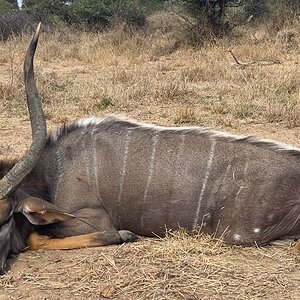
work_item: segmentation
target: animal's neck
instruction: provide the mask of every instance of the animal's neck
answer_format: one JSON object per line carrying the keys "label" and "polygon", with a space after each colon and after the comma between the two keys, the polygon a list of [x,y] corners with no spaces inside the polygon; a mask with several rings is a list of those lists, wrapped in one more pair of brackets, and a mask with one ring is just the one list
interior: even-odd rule
{"label": "animal's neck", "polygon": [[49,201],[49,197],[48,188],[44,180],[44,177],[42,172],[41,172],[36,168],[35,168],[25,177],[20,187],[25,192],[30,195],[34,197],[40,198],[44,200]]}
{"label": "animal's neck", "polygon": [[[21,189],[28,194],[35,197],[41,198],[47,201],[49,197],[48,188],[45,182],[43,177],[43,173],[41,171],[40,172],[38,167],[36,167],[24,178],[19,188]],[[15,164],[17,160],[0,160],[0,179],[9,171],[12,169]]]}

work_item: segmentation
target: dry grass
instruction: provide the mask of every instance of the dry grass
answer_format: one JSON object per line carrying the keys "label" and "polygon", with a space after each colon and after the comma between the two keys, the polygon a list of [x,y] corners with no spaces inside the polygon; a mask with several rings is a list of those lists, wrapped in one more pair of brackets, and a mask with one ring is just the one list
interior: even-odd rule
{"label": "dry grass", "polygon": [[[300,145],[299,129],[300,121],[300,58],[298,38],[283,32],[279,35],[258,35],[256,30],[245,28],[235,36],[197,50],[184,46],[177,49],[174,34],[168,30],[162,31],[162,35],[156,34],[126,33],[120,29],[100,34],[63,31],[52,34],[43,34],[38,49],[36,63],[36,75],[49,127],[81,117],[112,113],[123,114],[144,121],[167,125],[197,124],[229,129],[234,132],[258,135]],[[188,236],[183,232],[169,235],[166,239],[146,239],[134,244],[76,251],[32,252],[21,254],[10,272],[0,279],[0,299],[84,299],[248,299],[299,299],[300,271],[299,255],[292,255],[287,248],[245,248],[225,246],[209,237],[200,235]],[[29,36],[24,36],[0,44],[0,122],[1,134],[0,157],[21,154],[30,141],[30,133],[23,92],[22,63]],[[232,50],[240,61],[279,60],[281,64],[266,66],[253,65],[242,68],[235,63],[227,49]]]}
{"label": "dry grass", "polygon": [[65,252],[61,251],[48,252],[44,251],[32,252],[20,255],[18,261],[19,265],[13,267],[13,271],[1,278],[0,287],[6,297],[37,299],[86,299],[211,299],[299,299],[298,287],[300,283],[299,262],[299,256],[290,254],[287,249],[273,248],[256,249],[225,246],[209,237],[200,235],[188,236],[183,230],[163,239],[144,239],[136,243],[125,245]]}
{"label": "dry grass", "polygon": [[[185,46],[170,54],[156,53],[161,48],[156,44],[171,40],[170,33],[161,36],[138,33],[125,33],[121,27],[113,31],[100,34],[81,32],[59,32],[42,36],[37,55],[36,69],[38,83],[45,108],[47,118],[57,122],[73,119],[83,115],[100,114],[110,112],[125,113],[139,118],[142,110],[149,120],[172,124],[191,123],[222,127],[227,124],[236,127],[241,123],[276,123],[289,129],[300,125],[300,108],[299,99],[300,81],[299,54],[297,40],[294,36],[290,48],[285,46],[290,37],[283,34],[265,38],[258,43],[252,40],[254,33],[246,32],[243,37],[224,40],[213,46],[207,45],[199,50],[192,50]],[[0,111],[13,115],[26,115],[25,109],[21,68],[24,54],[28,41],[28,35],[0,44],[0,68],[3,75],[0,79]],[[227,49],[232,50],[239,59],[244,62],[263,60],[276,60],[282,63],[268,66],[252,65],[242,68],[236,64]],[[178,120],[179,110],[189,110],[193,118]],[[115,105],[104,106],[100,104],[103,98],[109,99]],[[64,111],[56,109],[63,106]]]}

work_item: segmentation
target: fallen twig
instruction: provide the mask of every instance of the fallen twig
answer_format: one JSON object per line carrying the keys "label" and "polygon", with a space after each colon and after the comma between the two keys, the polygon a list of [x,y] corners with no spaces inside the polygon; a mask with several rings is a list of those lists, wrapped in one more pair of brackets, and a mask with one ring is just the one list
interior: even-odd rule
{"label": "fallen twig", "polygon": [[254,65],[263,66],[267,66],[277,64],[281,64],[281,61],[277,60],[261,60],[248,62],[246,63],[239,61],[232,51],[233,50],[229,50],[227,51],[231,54],[237,65],[243,68],[247,67],[248,66]]}

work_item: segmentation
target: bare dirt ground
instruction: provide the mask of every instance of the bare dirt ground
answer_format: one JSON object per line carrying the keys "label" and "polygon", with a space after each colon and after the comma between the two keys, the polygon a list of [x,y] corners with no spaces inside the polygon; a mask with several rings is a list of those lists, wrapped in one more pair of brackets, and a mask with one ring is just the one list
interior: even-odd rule
{"label": "bare dirt ground", "polygon": [[[107,36],[80,35],[62,39],[60,35],[42,37],[36,63],[37,77],[49,128],[53,129],[62,122],[93,115],[120,114],[142,121],[165,125],[203,125],[238,134],[258,136],[300,146],[299,126],[300,122],[299,95],[300,80],[299,65],[300,57],[299,50],[278,45],[271,39],[254,45],[250,42],[238,43],[232,49],[244,61],[263,59],[281,60],[282,64],[265,67],[253,66],[242,68],[232,65],[233,61],[226,49],[231,43],[225,41],[213,47],[208,46],[200,50],[182,49],[170,54],[165,54],[165,43],[153,51],[150,45],[134,37],[118,46],[100,45]],[[161,239],[142,238],[138,243],[92,249],[84,249],[73,251],[48,251],[24,252],[10,262],[11,270],[0,278],[0,299],[150,299],[299,299],[300,273],[300,255],[292,253],[289,247],[246,248],[226,246],[210,237],[199,235],[188,236],[183,232],[178,232]],[[28,37],[0,44],[0,159],[20,156],[30,144],[30,129],[24,103],[21,69],[23,53]],[[116,38],[114,32],[110,39]]]}

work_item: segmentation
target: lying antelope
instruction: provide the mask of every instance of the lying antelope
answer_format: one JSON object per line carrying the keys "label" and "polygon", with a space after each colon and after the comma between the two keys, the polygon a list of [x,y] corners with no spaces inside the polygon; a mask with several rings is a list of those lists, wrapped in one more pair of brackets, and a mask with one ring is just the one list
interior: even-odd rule
{"label": "lying antelope", "polygon": [[[66,125],[47,136],[45,121],[34,78],[33,61],[40,30],[39,25],[27,51],[24,66],[25,86],[32,127],[32,146],[19,161],[0,161],[0,240],[0,269],[3,274],[8,255],[18,253],[27,247],[31,249],[70,249],[90,247],[136,241],[138,236],[164,235],[166,228],[174,230],[183,227],[190,231],[199,228],[204,232],[223,238],[226,243],[241,245],[263,245],[276,240],[296,239],[300,237],[300,150],[283,144],[246,137],[239,137],[198,127],[188,128],[168,128],[136,123],[111,117],[86,119],[70,125]],[[300,249],[299,241],[294,248]]]}

